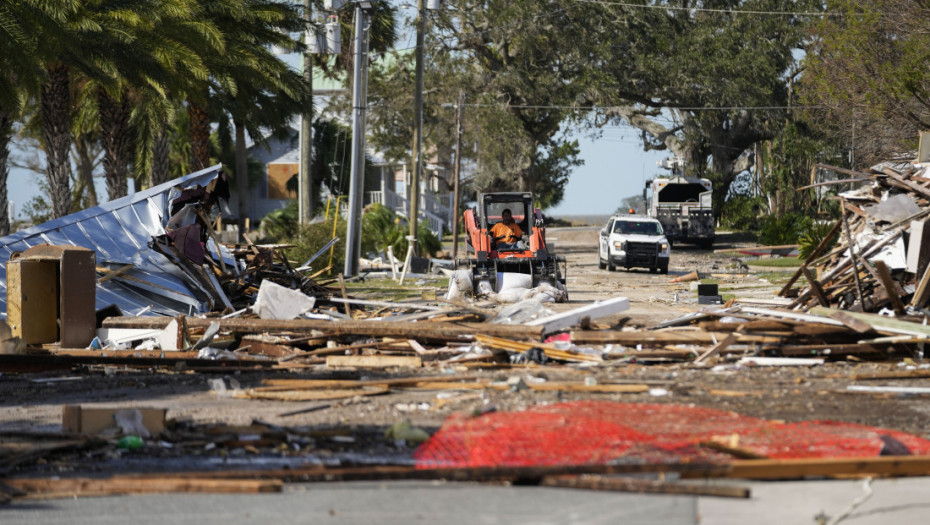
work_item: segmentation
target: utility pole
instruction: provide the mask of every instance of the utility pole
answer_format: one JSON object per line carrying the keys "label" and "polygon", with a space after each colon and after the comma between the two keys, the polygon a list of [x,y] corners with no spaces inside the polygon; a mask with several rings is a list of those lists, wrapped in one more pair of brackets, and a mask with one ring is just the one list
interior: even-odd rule
{"label": "utility pole", "polygon": [[462,152],[462,140],[464,111],[465,95],[464,91],[460,91],[458,106],[457,122],[456,127],[456,139],[453,192],[453,235],[452,258],[454,262],[458,254],[460,216],[459,218],[460,210],[459,206],[460,200],[460,176]]}
{"label": "utility pole", "polygon": [[422,155],[423,85],[423,63],[425,28],[424,0],[417,0],[417,23],[415,60],[414,126],[413,175],[409,200],[409,222],[410,228],[409,235],[413,248],[413,253],[417,254],[417,246],[419,202],[419,188],[422,171]]}
{"label": "utility pole", "polygon": [[352,127],[353,133],[347,225],[346,254],[344,272],[346,276],[358,275],[361,246],[361,213],[364,190],[365,136],[367,100],[367,71],[369,32],[370,26],[368,12],[373,2],[365,0],[356,0],[355,19],[353,95],[353,110]]}
{"label": "utility pole", "polygon": [[[308,46],[303,55],[303,77],[310,94],[310,103],[301,116],[300,142],[299,147],[300,152],[299,179],[299,223],[301,227],[307,226],[314,215],[313,207],[316,200],[312,193],[311,169],[313,156],[312,145],[313,95],[313,57]],[[309,24],[312,20],[312,0],[303,0],[303,15],[305,22]]]}

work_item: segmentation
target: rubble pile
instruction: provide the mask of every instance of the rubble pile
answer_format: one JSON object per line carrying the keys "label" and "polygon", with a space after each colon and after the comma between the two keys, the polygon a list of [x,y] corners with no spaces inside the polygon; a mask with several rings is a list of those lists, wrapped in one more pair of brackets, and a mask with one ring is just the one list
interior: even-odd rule
{"label": "rubble pile", "polygon": [[[881,312],[899,317],[910,316],[925,317],[928,313],[925,308],[930,297],[930,274],[926,271],[930,258],[930,229],[927,225],[927,217],[930,213],[930,174],[924,165],[888,162],[872,167],[869,173],[858,173],[822,165],[818,166],[855,176],[867,184],[857,190],[840,193],[842,216],[781,292],[781,296],[794,297],[792,308],[806,311],[815,306],[833,307],[856,312]],[[792,288],[803,275],[808,285],[800,289]]]}

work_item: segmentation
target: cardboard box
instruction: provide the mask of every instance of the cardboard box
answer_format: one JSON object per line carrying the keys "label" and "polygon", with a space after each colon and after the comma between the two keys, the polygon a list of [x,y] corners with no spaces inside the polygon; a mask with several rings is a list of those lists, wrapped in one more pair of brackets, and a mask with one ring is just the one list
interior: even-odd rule
{"label": "cardboard box", "polygon": [[164,432],[167,409],[135,407],[85,407],[78,405],[64,405],[63,410],[62,426],[66,431],[88,435],[95,435],[100,434],[109,429],[119,429],[114,417],[117,412],[124,410],[137,410],[141,413],[143,425],[153,437]]}

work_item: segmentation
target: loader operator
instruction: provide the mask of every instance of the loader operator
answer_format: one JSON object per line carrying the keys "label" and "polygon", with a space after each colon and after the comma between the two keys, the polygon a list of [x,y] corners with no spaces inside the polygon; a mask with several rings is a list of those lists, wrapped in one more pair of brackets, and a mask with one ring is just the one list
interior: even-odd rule
{"label": "loader operator", "polygon": [[491,228],[491,236],[498,250],[505,249],[526,249],[521,240],[523,233],[519,225],[513,220],[511,209],[504,209],[501,214],[503,219]]}

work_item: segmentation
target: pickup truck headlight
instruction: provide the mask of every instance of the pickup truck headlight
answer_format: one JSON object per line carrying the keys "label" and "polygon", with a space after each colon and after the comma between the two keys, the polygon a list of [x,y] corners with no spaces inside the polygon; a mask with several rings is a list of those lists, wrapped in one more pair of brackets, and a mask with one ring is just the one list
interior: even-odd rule
{"label": "pickup truck headlight", "polygon": [[624,241],[615,241],[614,244],[614,249],[618,251],[626,251],[626,242]]}
{"label": "pickup truck headlight", "polygon": [[668,251],[669,247],[668,243],[661,243],[660,246],[660,252],[664,252]]}

